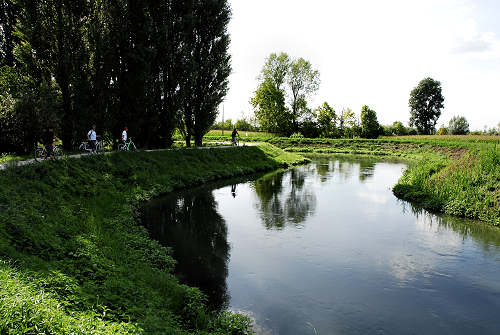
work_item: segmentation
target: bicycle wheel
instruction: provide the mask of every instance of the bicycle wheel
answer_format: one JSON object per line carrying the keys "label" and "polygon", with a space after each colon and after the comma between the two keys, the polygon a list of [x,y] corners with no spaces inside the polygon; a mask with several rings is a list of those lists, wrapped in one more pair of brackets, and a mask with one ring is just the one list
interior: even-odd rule
{"label": "bicycle wheel", "polygon": [[134,143],[132,142],[131,141],[129,148],[131,150],[135,150],[133,151],[137,150],[137,149]]}
{"label": "bicycle wheel", "polygon": [[96,153],[100,152],[102,149],[102,141],[98,141],[97,143],[96,141]]}
{"label": "bicycle wheel", "polygon": [[34,154],[34,158],[36,162],[40,162],[42,160],[46,158],[46,152],[44,148],[40,147],[39,147],[35,150]]}
{"label": "bicycle wheel", "polygon": [[118,150],[121,151],[126,150],[126,146],[123,144],[119,144],[118,146]]}
{"label": "bicycle wheel", "polygon": [[59,146],[55,146],[53,150],[53,154],[55,158],[61,158],[63,155],[63,151],[61,147]]}

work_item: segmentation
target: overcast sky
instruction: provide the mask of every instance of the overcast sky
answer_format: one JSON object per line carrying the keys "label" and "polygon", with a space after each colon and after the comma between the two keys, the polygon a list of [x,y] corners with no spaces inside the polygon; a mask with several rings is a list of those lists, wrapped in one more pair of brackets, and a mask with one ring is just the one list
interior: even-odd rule
{"label": "overcast sky", "polygon": [[321,74],[321,87],[308,106],[315,108],[325,100],[337,110],[348,106],[358,114],[365,103],[376,111],[380,123],[387,124],[399,120],[407,124],[409,117],[408,99],[410,91],[424,78],[429,76],[441,82],[446,105],[437,124],[447,123],[455,115],[465,116],[474,130],[497,125],[500,119],[500,0],[340,0],[230,0],[233,17],[229,26],[233,72],[230,78],[230,89],[224,104],[225,118],[239,119],[243,113],[247,117],[253,115],[249,100],[257,87],[257,78],[266,58],[272,53],[286,52],[293,58],[301,57],[309,61]]}

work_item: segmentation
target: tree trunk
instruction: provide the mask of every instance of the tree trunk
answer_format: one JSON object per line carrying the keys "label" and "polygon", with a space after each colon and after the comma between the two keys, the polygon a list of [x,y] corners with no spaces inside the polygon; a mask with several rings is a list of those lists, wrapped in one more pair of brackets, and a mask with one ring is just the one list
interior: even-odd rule
{"label": "tree trunk", "polygon": [[61,138],[63,142],[63,146],[65,151],[71,151],[73,142],[73,119],[71,111],[71,104],[69,94],[69,89],[68,85],[61,86],[63,104],[63,108],[62,129]]}
{"label": "tree trunk", "polygon": [[195,134],[195,146],[197,147],[201,147],[203,145],[202,142],[202,136],[199,135],[201,134]]}
{"label": "tree trunk", "polygon": [[64,29],[62,7],[61,1],[56,2],[57,26],[58,30],[57,35],[57,74],[56,79],[61,89],[62,97],[63,110],[61,140],[62,138],[64,150],[68,151],[72,150],[73,138],[73,116],[71,112],[71,107],[69,83],[70,83],[69,74],[66,58],[66,46],[64,34]]}

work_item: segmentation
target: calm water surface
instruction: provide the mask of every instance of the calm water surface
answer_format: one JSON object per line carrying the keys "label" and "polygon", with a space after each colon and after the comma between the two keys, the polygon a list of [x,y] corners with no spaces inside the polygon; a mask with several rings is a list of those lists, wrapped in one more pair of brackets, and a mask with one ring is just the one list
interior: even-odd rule
{"label": "calm water surface", "polygon": [[261,334],[500,334],[500,231],[474,222],[433,215],[416,209],[394,197],[391,190],[405,168],[405,164],[363,159],[321,158],[308,165],[288,171],[269,174],[250,181],[235,181],[231,184],[209,185],[155,200],[144,209],[144,222],[153,237],[173,248],[175,258],[179,261],[176,270],[183,282],[200,287],[208,294],[211,306],[215,309],[227,308],[248,313],[256,322],[255,330]]}

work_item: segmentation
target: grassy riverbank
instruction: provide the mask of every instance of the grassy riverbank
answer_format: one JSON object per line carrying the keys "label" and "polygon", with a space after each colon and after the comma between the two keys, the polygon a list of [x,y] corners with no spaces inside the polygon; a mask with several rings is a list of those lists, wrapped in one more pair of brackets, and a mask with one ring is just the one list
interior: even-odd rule
{"label": "grassy riverbank", "polygon": [[472,149],[456,159],[429,157],[421,159],[410,165],[398,183],[393,189],[394,194],[400,198],[411,202],[427,209],[452,215],[477,219],[488,222],[494,225],[500,225],[500,147],[486,147],[482,150]]}
{"label": "grassy riverbank", "polygon": [[151,152],[119,153],[53,161],[23,167],[9,168],[0,173],[0,334],[243,334],[249,321],[238,315],[212,313],[205,308],[203,296],[198,289],[182,286],[171,272],[174,262],[168,249],[149,239],[145,229],[137,225],[135,219],[135,206],[159,194],[204,183],[208,181],[248,174],[303,162],[303,158],[267,145],[256,147],[209,149],[173,150]]}

